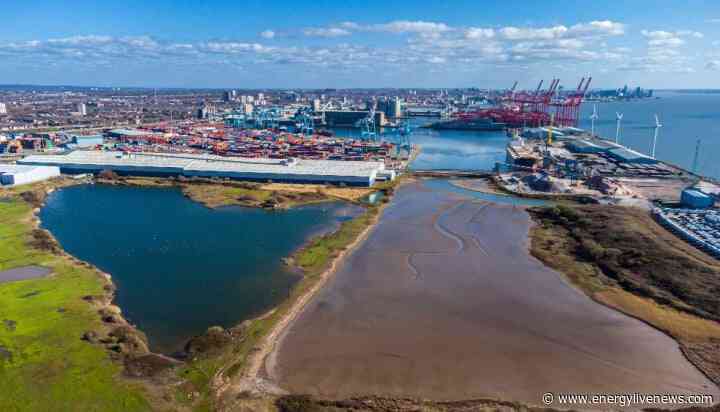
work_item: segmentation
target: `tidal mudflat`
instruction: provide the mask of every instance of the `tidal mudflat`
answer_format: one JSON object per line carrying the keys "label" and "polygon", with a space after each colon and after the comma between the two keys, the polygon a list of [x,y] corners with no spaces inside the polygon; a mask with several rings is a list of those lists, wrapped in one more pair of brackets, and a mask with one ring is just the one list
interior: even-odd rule
{"label": "tidal mudflat", "polygon": [[528,255],[528,232],[532,224],[529,215],[516,203],[499,203],[457,190],[441,190],[437,182],[420,182],[403,185],[369,237],[341,266],[335,275],[289,328],[266,363],[266,374],[279,386],[291,392],[339,398],[363,394],[377,394],[447,400],[492,397],[540,404],[544,392],[590,392],[693,393],[720,394],[715,386],[683,357],[675,341],[650,326],[596,303],[567,283],[560,275]]}
{"label": "tidal mudflat", "polygon": [[313,236],[330,230],[359,212],[357,207],[341,202],[320,203],[281,211],[270,211],[256,208],[230,207],[210,209],[185,197],[179,189],[96,185],[83,185],[61,189],[51,194],[40,214],[43,227],[51,231],[67,252],[98,267],[111,275],[117,288],[116,302],[122,309],[125,317],[147,334],[153,350],[164,352],[178,351],[189,337],[200,334],[213,325],[228,327],[268,310],[284,299],[300,276],[281,261]]}

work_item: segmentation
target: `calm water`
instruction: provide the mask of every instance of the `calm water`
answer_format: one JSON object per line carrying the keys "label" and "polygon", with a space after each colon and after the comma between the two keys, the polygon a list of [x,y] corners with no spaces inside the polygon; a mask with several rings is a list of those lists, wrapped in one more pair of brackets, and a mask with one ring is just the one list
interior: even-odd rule
{"label": "calm water", "polygon": [[[505,132],[441,131],[416,128],[416,127],[440,120],[436,118],[412,118],[410,124],[414,127],[411,142],[422,146],[422,151],[412,164],[411,168],[417,170],[438,169],[479,170],[492,170],[497,162],[505,161],[505,147],[508,141]],[[339,136],[360,138],[360,130],[341,129],[333,130]],[[385,138],[392,141],[397,138],[397,134],[390,129],[386,129]]]}
{"label": "calm water", "polygon": [[422,182],[425,186],[437,192],[447,192],[460,194],[466,196],[480,200],[488,201],[499,204],[508,204],[518,206],[526,206],[530,207],[547,205],[551,202],[540,199],[532,199],[506,195],[501,195],[465,189],[452,184],[446,179],[429,179]]}
{"label": "calm water", "polygon": [[357,213],[357,208],[340,203],[327,203],[274,212],[251,208],[231,207],[212,210],[184,197],[179,190],[169,189],[82,185],[53,192],[41,212],[42,225],[53,233],[68,252],[79,258],[90,262],[112,275],[118,289],[116,300],[127,318],[147,334],[154,350],[169,352],[180,349],[185,340],[204,331],[211,325],[230,326],[267,310],[285,297],[298,278],[282,264],[282,258],[289,255],[311,235],[331,229],[341,221]]}
{"label": "calm water", "polygon": [[[626,102],[597,103],[599,118],[596,122],[596,133],[614,140],[616,132],[616,111],[624,114],[622,122],[621,143],[643,153],[649,153],[655,126],[654,114],[657,113],[663,126],[660,130],[656,152],[657,157],[688,169],[692,168],[695,147],[697,139],[701,139],[701,151],[698,160],[698,173],[720,179],[720,102],[720,94],[698,94],[667,92],[658,92],[659,99]],[[592,112],[593,103],[585,103],[582,110],[581,127],[590,130],[591,124],[589,118]]]}
{"label": "calm water", "polygon": [[[658,92],[657,99],[628,102],[598,103],[599,119],[596,123],[596,130],[600,135],[614,140],[616,127],[616,111],[624,113],[622,124],[621,143],[643,153],[649,153],[654,125],[654,113],[659,114],[662,124],[656,150],[657,157],[688,169],[692,168],[696,139],[702,140],[697,172],[720,179],[720,94],[693,94],[669,92]],[[505,161],[505,146],[508,140],[505,133],[490,132],[436,131],[415,129],[412,136],[412,142],[422,145],[422,152],[411,167],[417,169],[492,169],[497,161]],[[589,130],[593,103],[583,104],[580,126]],[[339,136],[359,137],[359,130],[335,130]],[[412,119],[415,125],[425,124],[438,119]],[[393,140],[393,132],[386,132],[387,139]]]}

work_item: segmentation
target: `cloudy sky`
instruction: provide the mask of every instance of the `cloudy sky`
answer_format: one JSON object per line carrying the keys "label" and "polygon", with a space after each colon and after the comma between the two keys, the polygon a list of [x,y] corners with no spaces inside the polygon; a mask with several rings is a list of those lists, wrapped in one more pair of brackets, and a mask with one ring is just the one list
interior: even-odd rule
{"label": "cloudy sky", "polygon": [[585,75],[592,74],[596,87],[615,87],[626,83],[654,88],[720,88],[720,0],[635,0],[594,2],[486,0],[328,1],[124,0],[3,0],[0,6],[0,84],[57,84],[110,86],[278,88],[303,87],[508,87],[515,79],[529,89],[542,78],[560,77],[570,87]]}

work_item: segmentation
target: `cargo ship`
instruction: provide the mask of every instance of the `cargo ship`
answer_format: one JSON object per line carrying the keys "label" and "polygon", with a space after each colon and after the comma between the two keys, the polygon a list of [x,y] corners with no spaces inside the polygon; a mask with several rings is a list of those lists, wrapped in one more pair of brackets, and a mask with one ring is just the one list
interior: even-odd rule
{"label": "cargo ship", "polygon": [[458,130],[481,131],[501,131],[506,129],[507,125],[504,123],[496,122],[488,118],[479,118],[475,119],[459,119],[436,122],[423,127],[436,130]]}

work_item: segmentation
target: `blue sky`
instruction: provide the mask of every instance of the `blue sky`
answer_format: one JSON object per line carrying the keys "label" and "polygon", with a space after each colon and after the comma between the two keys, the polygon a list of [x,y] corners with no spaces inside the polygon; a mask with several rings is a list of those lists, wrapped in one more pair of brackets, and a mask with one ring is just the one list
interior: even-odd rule
{"label": "blue sky", "polygon": [[279,88],[310,87],[506,87],[516,80],[531,89],[541,78],[561,77],[565,86],[574,87],[581,77],[591,74],[597,87],[613,87],[627,83],[652,88],[720,88],[720,1],[631,0],[594,2],[562,1],[419,0],[411,1],[224,1],[171,1],[3,0],[0,31],[0,83],[64,84],[109,86]]}

